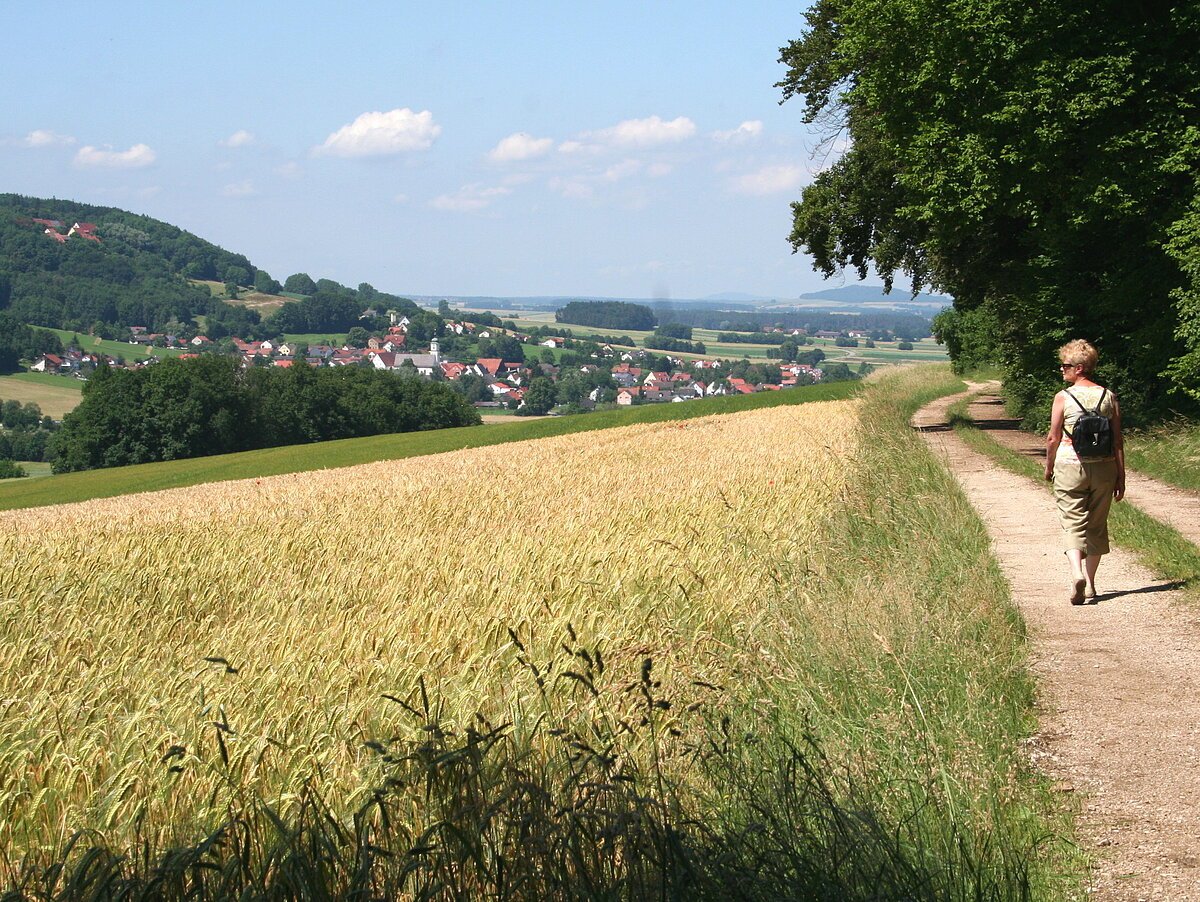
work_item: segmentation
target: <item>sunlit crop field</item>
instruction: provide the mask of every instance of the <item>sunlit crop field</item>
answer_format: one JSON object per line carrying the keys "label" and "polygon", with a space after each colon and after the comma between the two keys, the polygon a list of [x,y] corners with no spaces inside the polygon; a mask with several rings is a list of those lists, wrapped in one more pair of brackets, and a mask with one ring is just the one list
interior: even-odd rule
{"label": "sunlit crop field", "polygon": [[738,684],[738,676],[771,666],[763,648],[778,639],[782,598],[794,599],[820,545],[822,523],[845,493],[859,401],[840,401],[617,429],[337,470],[217,484],[114,500],[0,514],[0,830],[0,849],[52,849],[83,826],[119,846],[137,834],[159,842],[189,839],[228,806],[231,793],[249,792],[284,807],[306,784],[352,805],[379,776],[367,741],[396,734],[402,721],[388,695],[409,699],[421,677],[455,718],[482,711],[511,719],[527,708],[526,681],[515,680],[510,628],[537,654],[555,649],[570,624],[583,642],[602,649],[609,668],[635,673],[642,658],[653,657],[665,685]]}

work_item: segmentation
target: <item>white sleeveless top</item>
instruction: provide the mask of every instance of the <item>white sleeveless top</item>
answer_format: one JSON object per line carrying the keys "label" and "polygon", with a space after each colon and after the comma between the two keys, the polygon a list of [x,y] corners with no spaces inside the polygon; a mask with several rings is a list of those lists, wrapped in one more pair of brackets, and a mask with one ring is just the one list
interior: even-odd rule
{"label": "white sleeveless top", "polygon": [[[1100,404],[1100,414],[1111,418],[1115,411],[1112,393],[1099,386],[1088,386],[1084,387],[1072,387],[1064,391],[1064,430],[1058,454],[1078,462],[1078,457],[1072,445],[1069,433],[1073,432],[1077,421],[1084,412],[1080,405],[1090,411]],[[1068,395],[1073,395],[1079,400],[1078,404]]]}

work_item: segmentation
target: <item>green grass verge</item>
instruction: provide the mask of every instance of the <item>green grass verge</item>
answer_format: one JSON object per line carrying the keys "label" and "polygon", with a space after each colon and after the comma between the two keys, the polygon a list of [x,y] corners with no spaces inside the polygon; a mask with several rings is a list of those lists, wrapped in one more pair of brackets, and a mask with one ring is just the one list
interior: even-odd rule
{"label": "green grass verge", "polygon": [[1181,419],[1155,428],[1126,433],[1125,440],[1127,465],[1136,470],[1178,487],[1200,492],[1200,423]]}
{"label": "green grass verge", "polygon": [[[836,707],[854,722],[888,722],[887,699],[907,699],[913,722],[877,738],[872,760],[885,773],[928,773],[921,818],[929,817],[926,834],[951,871],[962,859],[949,847],[954,843],[980,867],[981,882],[947,892],[945,897],[1058,899],[1070,897],[1081,888],[1085,862],[1073,844],[1073,811],[1045,779],[1030,771],[1018,749],[1036,727],[1025,627],[991,551],[988,533],[958,485],[907,422],[920,406],[965,387],[945,365],[886,370],[870,380],[862,416],[864,444],[852,498],[830,540],[846,563],[830,588],[847,610],[843,661],[852,661],[839,675],[836,651],[806,651],[828,671],[817,670],[816,684],[826,680],[840,696]],[[992,892],[971,896],[993,878]],[[868,647],[875,645],[877,658],[872,666]]]}
{"label": "green grass verge", "polygon": [[[1200,549],[1171,527],[1160,522],[1129,503],[1116,503],[1111,507],[1109,517],[1110,537],[1113,543],[1134,552],[1145,567],[1166,580],[1183,583],[1192,597],[1200,599]],[[1001,445],[984,431],[975,427],[964,401],[952,406],[949,412],[952,425],[969,447],[985,455],[1010,471],[1047,486],[1042,463],[1023,456]]]}
{"label": "green grass verge", "polygon": [[651,405],[573,416],[528,420],[516,417],[514,423],[378,436],[258,450],[233,454],[63,474],[44,479],[0,486],[0,510],[67,503],[232,479],[252,478],[348,466],[382,460],[390,460],[641,423],[669,421],[773,406],[845,398],[858,391],[859,382],[825,384],[730,398],[705,399],[676,404]]}

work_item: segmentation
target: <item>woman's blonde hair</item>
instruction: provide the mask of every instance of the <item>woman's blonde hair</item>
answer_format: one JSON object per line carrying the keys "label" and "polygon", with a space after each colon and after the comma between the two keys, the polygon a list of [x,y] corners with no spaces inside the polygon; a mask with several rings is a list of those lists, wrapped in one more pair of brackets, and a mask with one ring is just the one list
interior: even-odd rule
{"label": "woman's blonde hair", "polygon": [[1058,352],[1061,362],[1082,367],[1086,375],[1093,373],[1098,362],[1098,353],[1095,347],[1084,339],[1075,339],[1061,346]]}

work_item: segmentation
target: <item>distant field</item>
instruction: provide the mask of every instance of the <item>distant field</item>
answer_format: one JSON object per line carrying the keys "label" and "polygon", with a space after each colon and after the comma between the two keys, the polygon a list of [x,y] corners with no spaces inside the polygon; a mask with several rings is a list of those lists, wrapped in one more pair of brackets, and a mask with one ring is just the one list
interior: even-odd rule
{"label": "distant field", "polygon": [[310,345],[326,344],[335,347],[341,347],[345,342],[346,337],[345,333],[285,333],[283,337],[286,342],[293,343],[298,342]]}
{"label": "distant field", "polygon": [[127,360],[139,360],[153,355],[158,357],[175,356],[188,352],[178,349],[149,348],[125,342],[104,340],[87,334],[55,329],[47,329],[60,337],[65,345],[75,338],[84,351],[94,353],[103,353],[115,358],[121,357]]}
{"label": "distant field", "polygon": [[77,405],[81,398],[82,382],[74,378],[36,373],[19,373],[0,377],[0,400],[17,400],[24,404],[31,402],[38,404],[44,415],[48,415],[55,419],[60,419]]}
{"label": "distant field", "polygon": [[[243,306],[256,311],[264,318],[268,316],[286,303],[301,296],[287,296],[267,294],[252,290],[241,290],[236,300],[227,300],[226,302],[234,305]],[[206,280],[191,280],[192,284],[206,286],[214,297],[225,299],[225,287],[223,282]]]}
{"label": "distant field", "polygon": [[[915,343],[912,351],[901,351],[896,348],[896,342],[878,342],[876,348],[837,348],[831,339],[814,339],[805,348],[818,347],[825,351],[829,359],[857,363],[864,361],[877,364],[887,364],[917,362],[941,362],[948,359],[945,349],[929,338]],[[627,335],[643,348],[650,331],[610,329],[556,322],[553,313],[544,311],[492,310],[503,319],[512,320],[519,329],[530,329],[547,325],[570,329],[578,338]],[[675,354],[686,359],[723,357],[736,359],[745,357],[757,361],[764,361],[777,345],[749,343],[726,343],[715,340],[719,330],[696,328],[693,332],[693,340],[704,342],[707,351],[705,355]]]}
{"label": "distant field", "polygon": [[27,475],[26,479],[40,478],[52,475],[51,464],[45,462],[17,461],[16,463],[26,471]]}
{"label": "distant field", "polygon": [[707,415],[850,397],[859,391],[859,382],[845,382],[727,398],[714,398],[675,404],[658,404],[565,417],[513,418],[511,423],[369,437],[251,451],[234,454],[63,474],[44,480],[24,480],[16,484],[0,485],[0,510],[50,505],[235,479],[245,479],[341,467],[383,460],[392,460],[522,440],[589,431],[639,423],[685,420]]}

